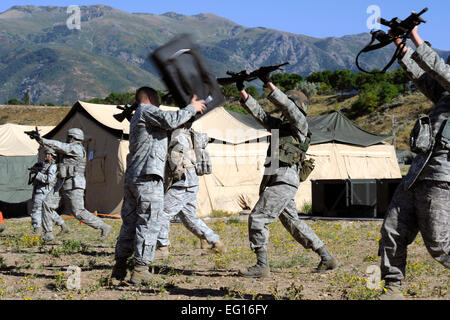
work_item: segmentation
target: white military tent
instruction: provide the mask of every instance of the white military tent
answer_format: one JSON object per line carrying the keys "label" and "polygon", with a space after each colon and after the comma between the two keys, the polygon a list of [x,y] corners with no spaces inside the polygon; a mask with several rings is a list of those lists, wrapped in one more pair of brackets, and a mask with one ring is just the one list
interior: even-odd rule
{"label": "white military tent", "polygon": [[[38,153],[39,145],[36,141],[29,138],[24,132],[34,130],[35,126],[25,126],[13,124],[0,125],[0,209],[6,217],[26,214],[26,207],[24,203],[32,198],[32,186],[28,185],[28,168],[32,167],[38,160]],[[49,126],[41,126],[37,128],[43,136],[55,127]],[[20,207],[19,204],[24,204]]]}
{"label": "white military tent", "polygon": [[[240,199],[244,199],[248,209],[254,206],[259,197],[259,185],[263,177],[265,160],[269,143],[267,138],[270,134],[264,127],[250,116],[229,111],[222,108],[217,108],[198,120],[194,125],[194,129],[208,133],[215,141],[208,146],[213,165],[213,171],[212,175],[201,177],[201,186],[198,202],[198,216],[207,216],[214,210],[233,212],[238,212],[245,208]],[[313,141],[306,155],[315,159],[316,167],[308,180],[302,183],[296,196],[297,209],[301,210],[305,203],[311,203],[312,199],[311,186],[311,180],[330,179],[386,179],[401,178],[400,168],[397,161],[394,147],[382,141],[391,137],[377,135],[366,132],[356,126],[339,111],[330,115],[308,118],[308,122],[313,133]]]}

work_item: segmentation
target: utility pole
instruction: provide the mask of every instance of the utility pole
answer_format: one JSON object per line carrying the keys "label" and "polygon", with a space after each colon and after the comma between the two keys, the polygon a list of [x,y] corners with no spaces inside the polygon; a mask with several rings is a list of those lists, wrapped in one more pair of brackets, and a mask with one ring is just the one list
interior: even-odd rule
{"label": "utility pole", "polygon": [[397,125],[398,123],[396,119],[396,115],[395,114],[393,115],[386,115],[391,118],[392,122],[392,130],[393,140],[392,142],[395,149],[396,151],[397,147],[396,139],[397,129]]}

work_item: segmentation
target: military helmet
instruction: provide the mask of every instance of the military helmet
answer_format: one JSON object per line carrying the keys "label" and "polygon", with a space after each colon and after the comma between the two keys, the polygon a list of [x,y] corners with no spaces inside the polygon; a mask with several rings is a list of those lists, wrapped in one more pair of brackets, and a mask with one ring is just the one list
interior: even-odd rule
{"label": "military helmet", "polygon": [[48,147],[44,149],[44,154],[50,154],[54,157],[58,156],[57,155],[55,151],[54,150],[54,149]]}
{"label": "military helmet", "polygon": [[309,104],[309,100],[305,94],[300,91],[296,90],[291,90],[287,92],[286,93],[287,97],[296,104],[296,105],[306,116],[308,108]]}
{"label": "military helmet", "polygon": [[68,131],[67,135],[68,137],[72,137],[76,140],[80,141],[84,141],[84,133],[81,129],[77,128],[73,128],[69,130]]}

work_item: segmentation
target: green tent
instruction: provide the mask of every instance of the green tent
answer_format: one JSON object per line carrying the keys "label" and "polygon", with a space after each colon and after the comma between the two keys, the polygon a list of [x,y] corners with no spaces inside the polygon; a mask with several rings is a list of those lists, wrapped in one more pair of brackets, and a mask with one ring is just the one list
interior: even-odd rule
{"label": "green tent", "polygon": [[[26,204],[32,197],[33,188],[28,183],[28,168],[32,167],[38,160],[38,143],[28,137],[24,132],[34,130],[35,127],[10,124],[0,125],[0,210],[5,217],[13,217],[26,214]],[[54,127],[38,127],[42,135],[50,131]]]}
{"label": "green tent", "polygon": [[332,142],[337,142],[352,145],[362,146],[366,147],[378,144],[384,141],[392,139],[392,136],[380,135],[368,132],[360,128],[339,111],[326,115],[312,117],[308,117],[308,121],[309,127],[312,133],[312,139],[311,144],[313,145]]}

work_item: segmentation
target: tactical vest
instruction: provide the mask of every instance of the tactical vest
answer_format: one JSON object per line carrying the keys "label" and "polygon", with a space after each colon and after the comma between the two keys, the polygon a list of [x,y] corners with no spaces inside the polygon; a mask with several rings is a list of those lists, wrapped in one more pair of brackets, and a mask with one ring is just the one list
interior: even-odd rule
{"label": "tactical vest", "polygon": [[308,134],[304,142],[300,142],[292,133],[290,126],[283,124],[280,129],[279,146],[279,160],[281,165],[289,166],[301,164],[305,161],[306,157],[306,153],[309,147],[311,140],[311,133],[308,129]]}
{"label": "tactical vest", "polygon": [[86,161],[86,152],[83,146],[83,153],[82,157],[76,156],[74,157],[66,155],[62,156],[62,159],[58,165],[58,172],[60,177],[64,179],[78,177],[85,177]]}
{"label": "tactical vest", "polygon": [[[178,128],[172,132],[171,139],[169,144],[168,155],[168,163],[169,175],[175,182],[181,179],[187,168],[191,168],[195,167],[196,160],[193,143],[191,137],[191,133],[189,129],[183,128]],[[186,147],[177,142],[180,136],[183,136],[189,143],[189,149],[186,151]]]}

